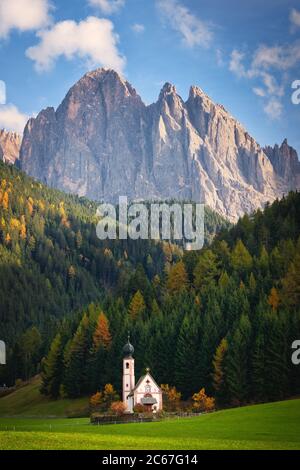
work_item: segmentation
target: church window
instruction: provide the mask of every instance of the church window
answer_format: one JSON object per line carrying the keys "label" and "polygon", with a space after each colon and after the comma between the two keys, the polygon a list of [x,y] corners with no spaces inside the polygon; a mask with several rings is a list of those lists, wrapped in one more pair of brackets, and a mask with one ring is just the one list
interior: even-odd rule
{"label": "church window", "polygon": [[129,363],[127,361],[126,365],[126,369],[129,369]]}
{"label": "church window", "polygon": [[151,391],[151,386],[150,385],[146,385],[145,389],[146,393],[150,393]]}

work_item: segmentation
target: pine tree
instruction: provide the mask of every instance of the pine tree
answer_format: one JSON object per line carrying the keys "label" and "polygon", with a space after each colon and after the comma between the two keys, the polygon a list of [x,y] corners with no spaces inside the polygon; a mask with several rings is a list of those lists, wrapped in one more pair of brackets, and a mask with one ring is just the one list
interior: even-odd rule
{"label": "pine tree", "polygon": [[59,333],[54,339],[51,345],[49,353],[43,363],[42,372],[42,381],[41,392],[44,394],[56,399],[59,397],[63,373],[63,345],[62,338]]}
{"label": "pine tree", "polygon": [[266,397],[265,371],[265,341],[263,332],[259,330],[259,331],[256,335],[253,347],[251,358],[251,395],[255,400],[259,401],[263,401]]}
{"label": "pine tree", "polygon": [[67,364],[64,380],[64,389],[66,394],[71,398],[78,397],[87,392],[89,388],[87,381],[87,366],[89,355],[90,346],[89,337],[89,319],[85,313],[74,336],[71,342],[68,353]]}
{"label": "pine tree", "polygon": [[252,258],[249,252],[242,241],[243,240],[238,240],[232,252],[231,258],[231,262],[232,266],[238,273],[242,273],[251,269],[253,262]]}
{"label": "pine tree", "polygon": [[228,342],[228,350],[226,358],[226,367],[225,365],[226,380],[228,388],[229,397],[232,403],[239,404],[244,403],[247,399],[249,392],[249,384],[248,375],[249,369],[248,358],[248,354],[251,331],[251,326],[248,316],[243,315],[240,320],[238,328]]}
{"label": "pine tree", "polygon": [[283,287],[281,296],[284,303],[287,307],[299,309],[300,307],[300,253],[295,256],[294,261],[290,265],[287,273],[282,282]]}
{"label": "pine tree", "polygon": [[175,375],[174,373],[176,387],[180,390],[185,398],[189,398],[199,387],[198,358],[198,331],[196,322],[191,318],[185,316],[181,327],[177,342],[175,358]]}

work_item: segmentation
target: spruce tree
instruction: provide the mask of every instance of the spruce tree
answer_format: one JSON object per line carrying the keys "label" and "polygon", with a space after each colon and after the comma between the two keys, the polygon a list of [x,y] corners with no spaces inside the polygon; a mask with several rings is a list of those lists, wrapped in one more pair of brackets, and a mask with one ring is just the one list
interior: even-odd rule
{"label": "spruce tree", "polygon": [[42,378],[41,393],[42,393],[56,399],[60,396],[60,388],[62,380],[63,372],[63,349],[64,345],[60,334],[57,334],[52,343],[50,349],[48,356],[44,359],[42,370]]}

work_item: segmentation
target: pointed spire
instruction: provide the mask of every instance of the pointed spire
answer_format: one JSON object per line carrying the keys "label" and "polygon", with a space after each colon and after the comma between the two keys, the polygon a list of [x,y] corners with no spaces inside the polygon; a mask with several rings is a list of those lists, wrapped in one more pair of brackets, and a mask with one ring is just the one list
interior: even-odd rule
{"label": "pointed spire", "polygon": [[160,93],[160,99],[162,99],[169,95],[176,94],[176,87],[170,83],[168,81],[163,87]]}

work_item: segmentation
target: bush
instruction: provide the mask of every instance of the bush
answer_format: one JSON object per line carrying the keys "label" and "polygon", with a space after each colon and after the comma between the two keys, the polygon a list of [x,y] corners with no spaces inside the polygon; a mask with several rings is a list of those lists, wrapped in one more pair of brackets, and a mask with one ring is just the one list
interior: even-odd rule
{"label": "bush", "polygon": [[176,387],[171,387],[167,384],[162,384],[161,387],[163,394],[163,398],[164,410],[170,412],[175,412],[179,410],[180,408],[181,393],[176,390]]}
{"label": "bush", "polygon": [[206,389],[202,388],[199,393],[193,395],[193,402],[194,400],[193,407],[193,411],[198,412],[204,412],[213,411],[215,408],[215,399],[206,395],[205,390]]}
{"label": "bush", "polygon": [[134,405],[134,413],[140,414],[144,413],[148,413],[148,408],[141,404],[141,403]]}
{"label": "bush", "polygon": [[110,407],[110,411],[114,414],[118,416],[121,416],[125,413],[126,409],[127,409],[125,404],[121,401],[115,401],[117,402],[113,402]]}

